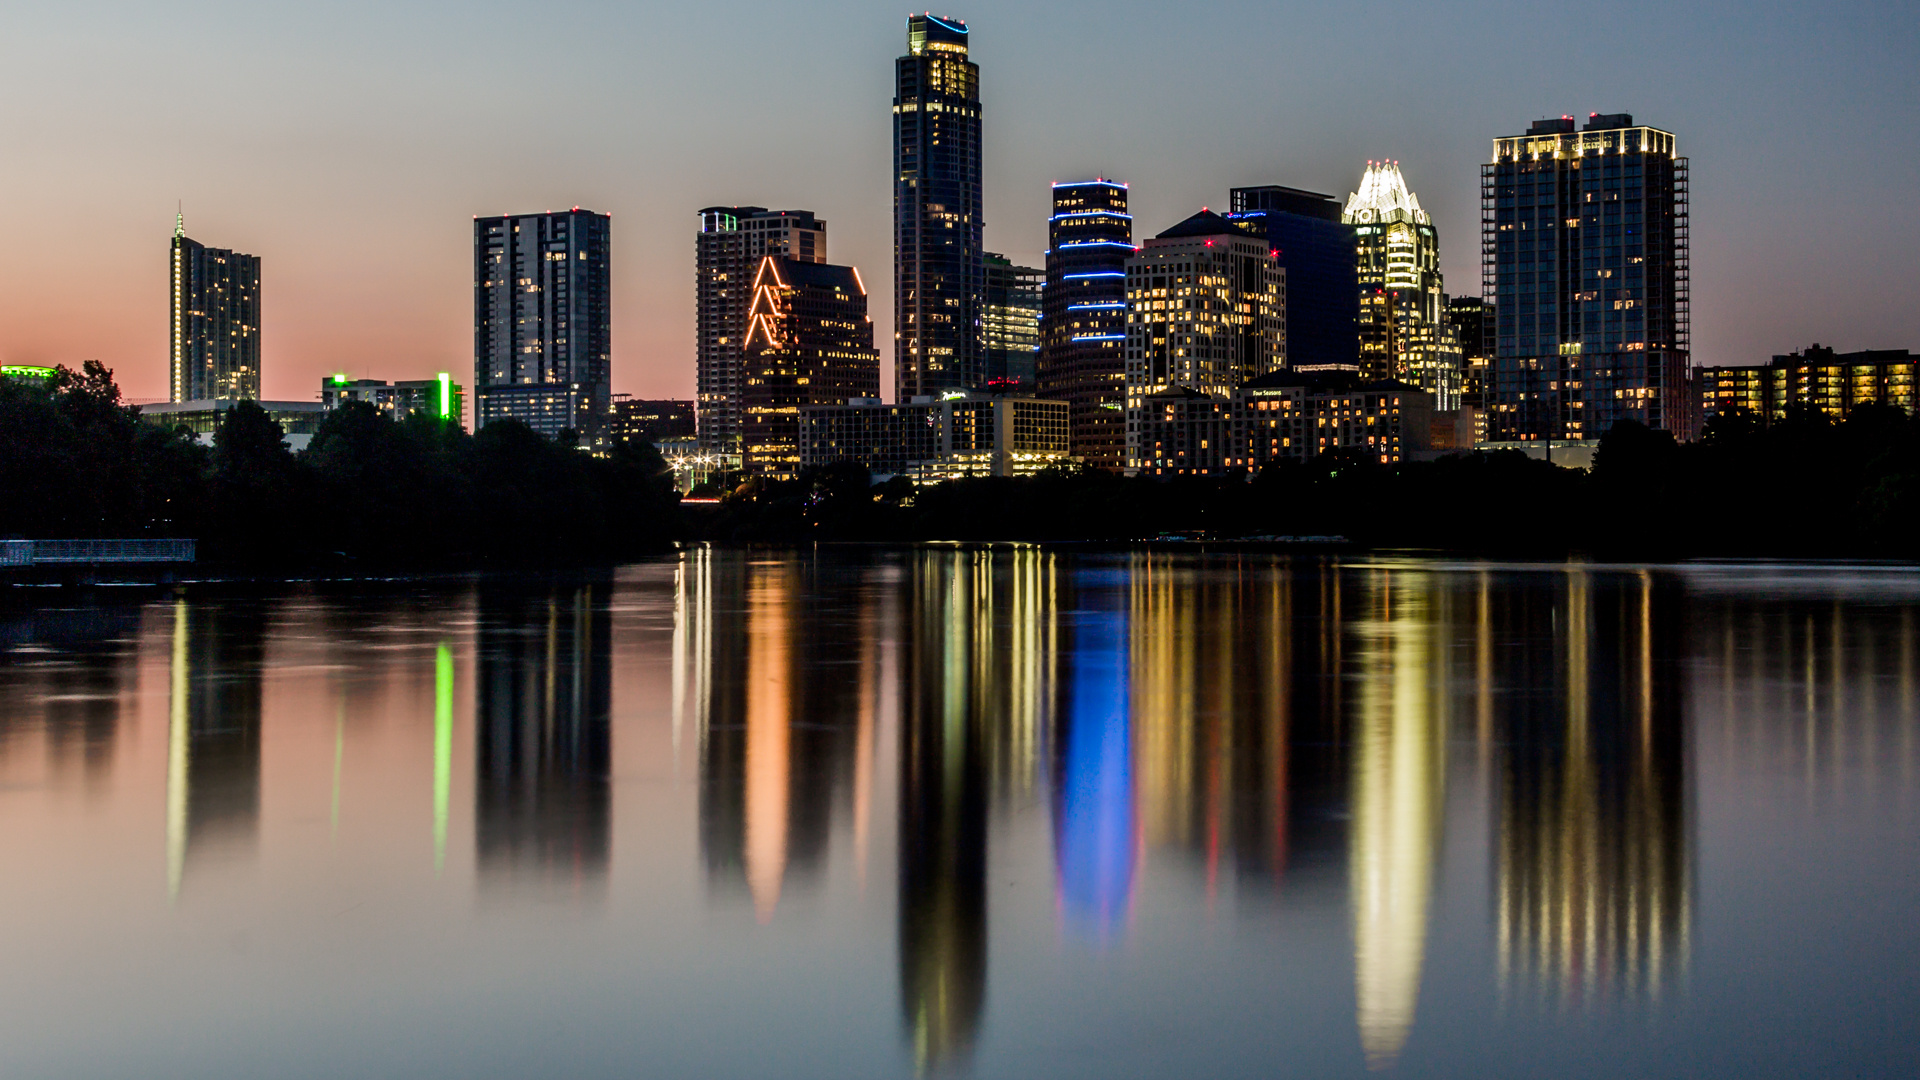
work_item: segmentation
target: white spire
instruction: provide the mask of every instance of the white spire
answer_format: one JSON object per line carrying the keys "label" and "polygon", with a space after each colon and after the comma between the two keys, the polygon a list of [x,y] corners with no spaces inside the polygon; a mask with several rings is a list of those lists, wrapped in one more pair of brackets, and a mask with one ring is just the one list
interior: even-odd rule
{"label": "white spire", "polygon": [[1421,223],[1428,220],[1414,193],[1410,191],[1396,161],[1369,162],[1357,192],[1350,194],[1341,220],[1350,223],[1391,220],[1397,211],[1405,218]]}

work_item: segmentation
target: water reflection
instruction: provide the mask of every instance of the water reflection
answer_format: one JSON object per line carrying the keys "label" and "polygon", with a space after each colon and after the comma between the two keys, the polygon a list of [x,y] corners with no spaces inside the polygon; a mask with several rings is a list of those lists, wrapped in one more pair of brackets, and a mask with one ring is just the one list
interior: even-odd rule
{"label": "water reflection", "polygon": [[207,851],[228,857],[250,851],[256,838],[261,798],[261,734],[264,652],[267,616],[263,604],[241,600],[195,608],[180,598],[171,605],[171,647],[167,781],[167,864],[169,892],[179,893],[189,864]]}
{"label": "water reflection", "polygon": [[1691,889],[1681,671],[1684,603],[1675,582],[1646,575],[1601,580],[1575,571],[1556,594],[1501,593],[1491,614],[1501,635],[1542,644],[1506,655],[1526,669],[1503,671],[1500,681],[1532,690],[1508,695],[1501,717],[1496,934],[1502,987],[1516,994],[1571,1007],[1599,1000],[1657,997],[1665,983],[1684,972],[1688,959]]}
{"label": "water reflection", "polygon": [[[519,881],[555,886],[578,895],[597,895],[603,883],[609,854],[611,799],[609,787],[611,684],[611,640],[606,581],[578,584],[486,583],[479,589],[476,653],[475,780],[475,843],[481,880],[503,884]],[[436,671],[437,684],[450,684],[450,673]],[[440,738],[436,721],[436,750],[451,743]]]}

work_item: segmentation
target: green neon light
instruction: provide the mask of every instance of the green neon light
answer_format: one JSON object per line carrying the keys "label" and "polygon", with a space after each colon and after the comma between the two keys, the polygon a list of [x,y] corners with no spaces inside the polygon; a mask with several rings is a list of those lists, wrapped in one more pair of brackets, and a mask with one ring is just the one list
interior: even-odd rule
{"label": "green neon light", "polygon": [[446,372],[442,372],[437,375],[440,387],[439,408],[439,415],[443,420],[452,418],[450,374]]}
{"label": "green neon light", "polygon": [[443,869],[446,845],[452,760],[453,696],[454,674],[452,653],[449,645],[443,642],[438,646],[436,660],[434,765],[434,838],[436,875]]}
{"label": "green neon light", "polygon": [[56,375],[56,368],[30,365],[10,365],[0,365],[0,377],[9,376],[15,376],[51,379]]}
{"label": "green neon light", "polygon": [[344,385],[349,381],[344,373],[333,375],[331,380],[337,385]]}

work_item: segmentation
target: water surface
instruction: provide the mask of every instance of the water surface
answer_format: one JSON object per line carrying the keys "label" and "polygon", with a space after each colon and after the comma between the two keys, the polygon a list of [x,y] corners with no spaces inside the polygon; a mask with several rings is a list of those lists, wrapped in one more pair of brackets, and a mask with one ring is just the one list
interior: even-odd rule
{"label": "water surface", "polygon": [[772,553],[703,550],[594,577],[86,594],[36,589],[0,611],[0,1073],[22,1077],[901,1077],[1916,1075],[1920,975],[1919,574],[1898,569],[1771,566],[1611,567],[923,548]]}

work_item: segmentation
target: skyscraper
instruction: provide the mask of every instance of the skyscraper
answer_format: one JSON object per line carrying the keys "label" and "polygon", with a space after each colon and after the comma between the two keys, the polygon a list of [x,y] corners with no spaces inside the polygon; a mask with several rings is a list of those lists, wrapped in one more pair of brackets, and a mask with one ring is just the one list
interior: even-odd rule
{"label": "skyscraper", "polygon": [[968,30],[962,21],[924,15],[907,19],[909,54],[897,59],[894,107],[896,394],[900,400],[953,388],[976,388],[985,382],[983,225],[981,181],[981,115],[977,66],[968,60]]}
{"label": "skyscraper", "polygon": [[838,405],[852,398],[875,398],[879,392],[879,359],[874,347],[866,293],[856,269],[767,255],[760,260],[753,282],[743,349],[742,442],[746,470],[780,478],[798,475],[800,459],[799,407],[807,405]]}
{"label": "skyscraper", "polygon": [[1578,132],[1572,117],[1536,121],[1524,135],[1494,139],[1494,159],[1482,168],[1483,297],[1498,304],[1488,435],[1491,441],[1598,439],[1619,420],[1632,419],[1688,438],[1693,414],[1688,369],[1688,165],[1670,132],[1635,124],[1629,114],[1594,114]]}
{"label": "skyscraper", "polygon": [[753,275],[764,255],[779,255],[802,262],[826,262],[826,223],[805,210],[770,211],[758,206],[716,207],[699,211],[700,228],[696,238],[696,380],[699,442],[703,449],[728,454],[740,453],[742,395],[744,385],[741,361]]}
{"label": "skyscraper", "polygon": [[1358,370],[1358,333],[1359,299],[1356,271],[1356,236],[1354,227],[1342,222],[1340,202],[1333,196],[1275,185],[1231,189],[1231,219],[1263,232],[1287,276],[1286,336],[1290,366],[1300,370]]}
{"label": "skyscraper", "polygon": [[1141,468],[1140,428],[1154,395],[1165,393],[1196,399],[1204,396],[1224,403],[1234,388],[1285,365],[1285,274],[1262,236],[1205,209],[1149,240],[1125,264],[1128,305],[1126,379],[1127,469]]}
{"label": "skyscraper", "polygon": [[170,281],[170,401],[260,399],[261,266],[258,257],[225,249],[209,248],[187,237],[181,215],[171,242]]}
{"label": "skyscraper", "polygon": [[1433,393],[1438,411],[1458,408],[1463,378],[1460,350],[1444,317],[1445,300],[1439,263],[1437,231],[1394,162],[1369,163],[1358,192],[1351,193],[1341,220],[1354,227],[1357,238],[1357,270],[1360,293],[1360,367],[1365,379],[1403,379]]}
{"label": "skyscraper", "polygon": [[1035,383],[1036,359],[1040,344],[1041,295],[1044,271],[1014,264],[1002,254],[984,253],[985,276],[984,335],[986,354],[985,388],[996,391],[1019,389],[1031,393]]}
{"label": "skyscraper", "polygon": [[1134,251],[1126,185],[1097,179],[1053,185],[1042,321],[1042,350],[1036,379],[1040,395],[1069,401],[1072,452],[1087,465],[1112,470],[1122,466],[1126,442],[1125,414],[1127,307],[1126,264]]}
{"label": "skyscraper", "polygon": [[566,212],[475,218],[475,365],[476,429],[499,419],[515,418],[550,438],[569,428],[590,439],[603,431],[611,399],[609,274],[610,216],[575,208]]}

